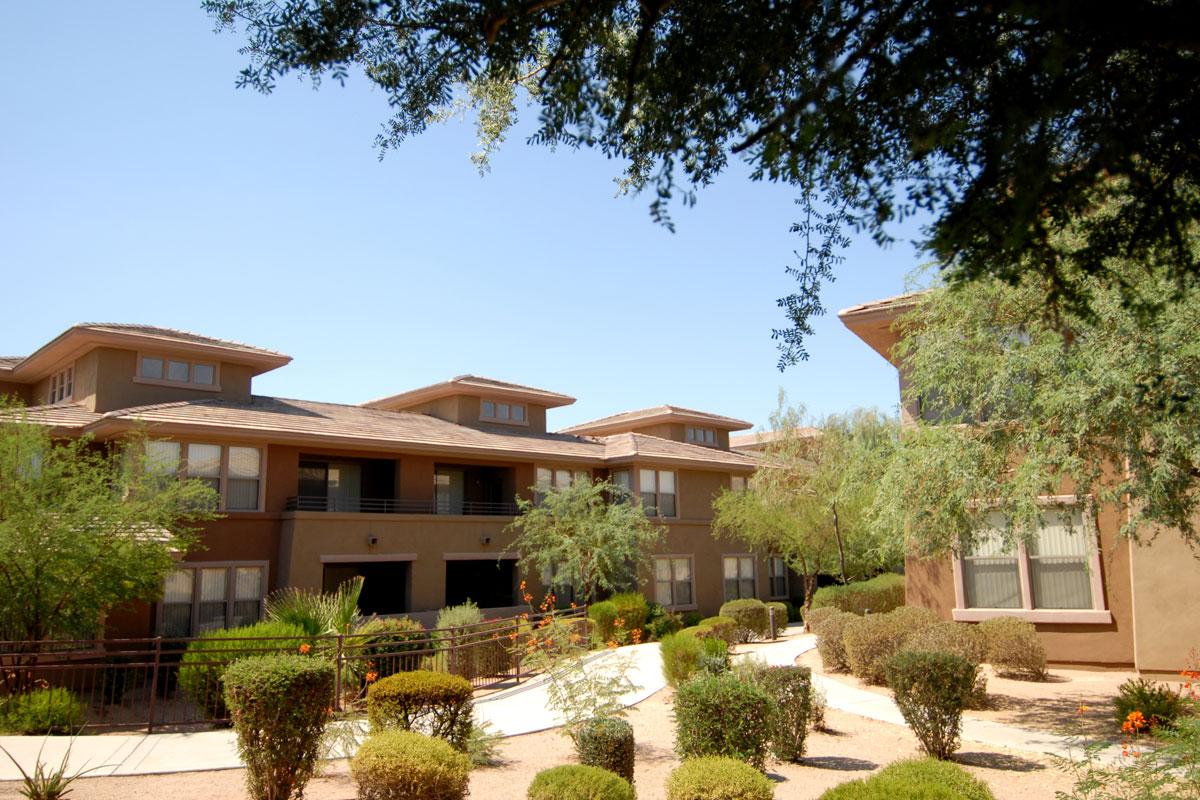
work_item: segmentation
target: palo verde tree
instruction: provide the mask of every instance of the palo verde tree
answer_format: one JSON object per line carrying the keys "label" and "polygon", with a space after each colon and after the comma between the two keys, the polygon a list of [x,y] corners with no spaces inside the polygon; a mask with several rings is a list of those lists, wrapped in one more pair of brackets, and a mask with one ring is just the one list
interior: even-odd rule
{"label": "palo verde tree", "polygon": [[581,602],[591,602],[603,594],[637,589],[639,574],[649,563],[654,546],[661,541],[664,529],[650,520],[636,501],[610,482],[579,479],[564,487],[535,487],[537,500],[518,498],[519,514],[505,531],[516,535],[513,546],[519,554],[522,571],[553,575],[552,589],[570,585]]}
{"label": "palo verde tree", "polygon": [[880,480],[880,500],[873,515],[880,528],[908,534],[913,549],[924,555],[943,554],[971,541],[984,524],[984,512],[999,511],[1012,521],[1005,536],[1029,538],[1041,527],[1039,497],[1069,492],[1101,505],[1115,504],[1127,512],[1122,533],[1135,538],[1154,536],[1164,528],[1178,529],[1190,545],[1200,541],[1194,525],[1200,502],[1200,290],[1192,288],[1165,302],[1152,324],[1146,324],[1123,301],[1130,292],[1150,303],[1174,296],[1170,270],[1156,264],[1114,261],[1103,276],[1077,275],[1075,279],[1094,313],[1046,315],[1045,303],[1052,286],[1031,276],[1014,286],[994,280],[979,283],[970,293],[937,288],[925,293],[899,323],[903,338],[896,352],[906,376],[905,401],[920,417],[903,437],[895,458]]}
{"label": "palo verde tree", "polygon": [[215,493],[202,482],[167,479],[145,462],[141,438],[134,436],[113,451],[86,437],[57,441],[46,426],[26,422],[19,409],[7,408],[0,413],[0,639],[37,641],[52,637],[92,637],[105,613],[140,600],[154,600],[161,595],[165,575],[175,566],[176,558],[194,545],[194,523],[214,517]]}
{"label": "palo verde tree", "polygon": [[763,450],[760,464],[747,490],[722,492],[714,501],[713,535],[734,537],[759,553],[780,555],[804,581],[804,608],[810,607],[819,574],[838,574],[843,582],[870,574],[896,561],[901,552],[900,541],[877,535],[869,520],[877,476],[885,470],[896,441],[897,424],[877,412],[859,410],[850,415],[829,417],[816,426],[803,426],[803,411],[785,406],[782,396],[779,409],[772,415],[772,433]]}
{"label": "palo verde tree", "polygon": [[[377,141],[386,150],[465,104],[478,109],[483,162],[513,124],[522,98],[538,109],[532,143],[596,148],[624,164],[627,186],[654,188],[653,214],[670,224],[665,207],[674,195],[692,203],[696,188],[714,181],[734,158],[748,161],[753,179],[785,182],[797,188],[802,262],[790,269],[800,286],[778,302],[791,324],[774,332],[781,345],[781,367],[804,357],[812,316],[823,313],[819,288],[832,277],[849,231],[868,232],[878,243],[890,242],[889,224],[921,212],[932,218],[921,243],[955,283],[995,276],[1013,285],[1027,274],[1046,280],[1046,300],[1077,311],[1088,307],[1070,273],[1107,274],[1112,256],[1160,263],[1167,297],[1177,296],[1200,273],[1200,262],[1183,240],[1200,217],[1200,39],[1194,35],[1193,4],[1182,0],[1129,0],[1108,14],[1086,1],[949,3],[932,0],[747,0],[737,3],[646,1],[485,0],[478,2],[381,0],[204,0],[218,27],[242,31],[249,63],[238,83],[267,93],[287,74],[342,82],[358,71],[382,91],[391,108]],[[1080,247],[1062,248],[1056,235],[1119,193],[1124,213],[1089,218]],[[1162,298],[1132,292],[1121,300],[1144,315],[1160,307]]]}

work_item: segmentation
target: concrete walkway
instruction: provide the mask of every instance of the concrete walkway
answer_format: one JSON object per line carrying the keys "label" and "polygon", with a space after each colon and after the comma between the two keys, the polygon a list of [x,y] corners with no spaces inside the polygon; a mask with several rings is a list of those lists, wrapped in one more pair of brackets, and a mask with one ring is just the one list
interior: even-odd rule
{"label": "concrete walkway", "polygon": [[[67,737],[0,737],[0,743],[27,771],[33,768],[41,748],[41,761],[57,766],[70,748],[69,770],[92,768],[91,776],[130,775],[235,768],[241,766],[232,729],[188,733],[85,735],[72,740]],[[563,722],[547,705],[547,679],[543,677],[476,699],[476,716],[504,737],[555,728]],[[997,747],[1040,753],[1067,755],[1067,738],[983,720],[965,719],[962,739]],[[593,655],[591,663],[601,667],[612,658],[630,658],[629,676],[636,688],[621,699],[626,706],[635,705],[664,687],[658,643],[648,643]],[[901,715],[891,698],[818,675],[816,681],[826,695],[828,707],[895,725],[905,725]],[[816,638],[793,625],[781,640],[746,646],[737,659],[756,658],[777,665],[792,664],[799,655],[814,648]],[[0,754],[0,780],[20,779],[20,774],[12,762]]]}

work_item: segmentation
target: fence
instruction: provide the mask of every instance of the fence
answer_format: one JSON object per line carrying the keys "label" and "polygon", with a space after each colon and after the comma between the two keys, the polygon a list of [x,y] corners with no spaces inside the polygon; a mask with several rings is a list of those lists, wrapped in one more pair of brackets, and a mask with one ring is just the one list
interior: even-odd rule
{"label": "fence", "polygon": [[[147,732],[229,722],[219,678],[229,662],[252,655],[275,653],[304,653],[333,660],[337,677],[331,707],[347,711],[361,705],[369,683],[400,671],[426,669],[461,675],[477,689],[495,688],[530,676],[521,666],[523,637],[537,621],[537,616],[490,620],[470,626],[422,630],[390,630],[310,637],[218,637],[0,642],[0,726],[32,733],[63,732],[84,723],[88,730],[146,728]],[[586,608],[556,612],[557,617],[586,625]]]}

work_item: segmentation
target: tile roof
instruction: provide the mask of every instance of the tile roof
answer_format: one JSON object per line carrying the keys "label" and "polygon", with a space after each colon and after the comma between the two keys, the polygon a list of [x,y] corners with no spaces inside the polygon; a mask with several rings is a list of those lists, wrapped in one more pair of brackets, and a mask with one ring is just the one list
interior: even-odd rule
{"label": "tile roof", "polygon": [[701,461],[733,467],[747,467],[752,468],[758,463],[755,459],[744,454],[637,433],[622,433],[603,438],[606,460],[632,460],[645,459],[679,461]]}
{"label": "tile roof", "polygon": [[235,341],[205,336],[187,331],[143,324],[87,322],[77,324],[71,327],[78,329],[144,336],[185,343],[212,346],[252,353],[284,357],[288,357],[280,352]]}
{"label": "tile roof", "polygon": [[562,429],[562,433],[575,433],[594,432],[631,423],[649,423],[654,421],[675,419],[705,422],[715,426],[735,430],[751,428],[753,423],[721,415],[670,405],[661,405],[654,407],[623,412],[582,423]]}
{"label": "tile roof", "polygon": [[442,382],[402,392],[362,403],[362,407],[400,409],[439,398],[468,393],[463,389],[494,393],[499,396],[521,398],[550,407],[557,407],[575,403],[575,397],[535,387],[467,374],[458,376]]}
{"label": "tile roof", "polygon": [[101,419],[103,415],[88,410],[81,405],[73,403],[59,403],[61,404],[35,406],[18,409],[16,413],[29,422],[46,425],[62,429],[82,430],[87,426]]}
{"label": "tile roof", "polygon": [[0,356],[0,369],[11,369],[26,358],[23,356]]}
{"label": "tile roof", "polygon": [[861,314],[902,308],[914,304],[919,297],[925,294],[930,290],[919,290],[863,303],[840,310],[836,315],[840,318]]}
{"label": "tile roof", "polygon": [[[780,431],[770,430],[730,435],[730,445],[731,449],[754,450],[762,449],[766,445],[779,439],[781,435]],[[820,434],[820,429],[815,427],[801,427],[796,430],[798,435],[804,437],[813,436]]]}

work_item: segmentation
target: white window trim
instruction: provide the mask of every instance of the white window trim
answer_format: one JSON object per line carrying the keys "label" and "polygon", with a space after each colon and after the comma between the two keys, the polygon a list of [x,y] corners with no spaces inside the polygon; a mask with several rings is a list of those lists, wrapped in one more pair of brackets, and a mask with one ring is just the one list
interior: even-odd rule
{"label": "white window trim", "polygon": [[[194,360],[183,357],[168,355],[156,352],[138,351],[136,355],[135,374],[133,378],[134,383],[149,385],[191,389],[199,391],[221,392],[219,362],[203,360]],[[189,366],[189,380],[186,382],[169,380],[165,378],[150,378],[142,376],[142,364],[143,358],[153,358],[162,360],[164,377],[167,373],[167,361],[174,361],[187,362]],[[213,367],[214,379],[213,384],[205,384],[195,383],[193,379],[194,369],[197,364]]]}
{"label": "white window trim", "polygon": [[[780,599],[788,599],[790,595],[790,582],[788,574],[788,567],[781,555],[768,555],[767,560],[768,597],[773,600]],[[771,559],[779,559],[783,564],[783,568],[784,594],[771,594],[772,587],[771,583],[773,579],[771,575]]]}
{"label": "white window trim", "polygon": [[[269,560],[252,560],[250,561],[228,561],[202,562],[180,561],[174,566],[172,571],[191,570],[197,573],[203,569],[220,569],[251,568],[258,567],[262,569],[262,595],[259,599],[259,622],[265,618],[265,601],[270,592]],[[200,602],[197,597],[199,586],[198,578],[194,577],[191,607],[190,634],[186,638],[196,638],[199,634],[198,630]],[[226,600],[227,616],[232,609],[236,580],[227,580]],[[156,602],[157,609],[155,630],[158,635],[162,635],[163,617],[162,612],[163,600]]]}
{"label": "white window trim", "polygon": [[725,597],[725,588],[724,561],[727,558],[749,558],[752,566],[751,574],[754,590],[750,598],[757,598],[759,594],[758,580],[759,576],[758,571],[758,562],[756,557],[751,553],[723,553],[721,557],[721,578],[723,602],[729,602],[736,599],[747,599],[745,598],[733,598]]}
{"label": "white window trim", "polygon": [[[678,611],[690,611],[699,609],[697,597],[697,585],[694,554],[671,553],[667,554],[655,554],[652,559],[687,559],[690,565],[692,602],[687,604],[672,604],[664,607],[669,610]],[[674,598],[676,580],[674,574],[673,564],[670,564],[672,589],[672,598]],[[651,583],[657,583],[656,578],[652,575]]]}
{"label": "white window trim", "polygon": [[[529,408],[527,403],[485,397],[480,399],[479,420],[483,422],[505,425],[529,427]],[[510,406],[509,419],[502,419],[497,416],[485,416],[484,411],[484,402],[493,404],[493,410],[497,404],[504,404]],[[519,405],[523,410],[523,420],[513,420],[511,408]]]}
{"label": "white window trim", "polygon": [[1093,609],[1037,609],[1033,607],[1032,588],[1028,553],[1024,542],[1018,542],[1017,562],[1022,600],[1022,608],[967,608],[961,553],[951,557],[955,595],[955,607],[952,611],[952,619],[963,622],[979,622],[999,617],[1015,617],[1033,623],[1090,624],[1109,624],[1112,620],[1111,611],[1107,609],[1101,568],[1100,549],[1097,538],[1091,498],[1081,498],[1076,495],[1053,495],[1038,497],[1037,504],[1045,506],[1076,506],[1080,508],[1083,530],[1094,532],[1090,538],[1091,554],[1088,564]]}

